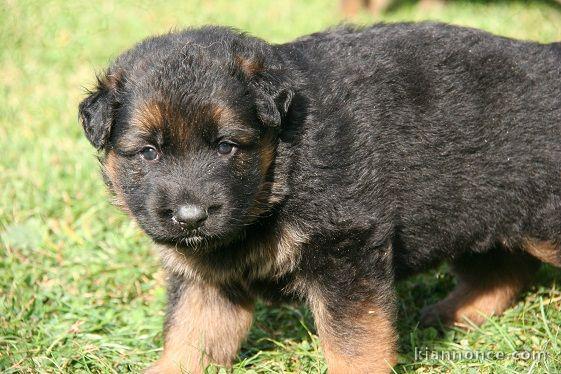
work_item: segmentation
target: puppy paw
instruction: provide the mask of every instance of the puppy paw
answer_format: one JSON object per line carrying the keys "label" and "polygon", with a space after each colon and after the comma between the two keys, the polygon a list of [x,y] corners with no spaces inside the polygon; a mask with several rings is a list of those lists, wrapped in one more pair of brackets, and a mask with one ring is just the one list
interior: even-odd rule
{"label": "puppy paw", "polygon": [[453,326],[455,322],[454,317],[447,308],[442,307],[441,303],[436,303],[425,307],[421,310],[420,325],[422,327],[448,327]]}
{"label": "puppy paw", "polygon": [[144,372],[144,374],[181,374],[182,372],[180,368],[176,365],[171,365],[165,362],[157,361],[147,368]]}

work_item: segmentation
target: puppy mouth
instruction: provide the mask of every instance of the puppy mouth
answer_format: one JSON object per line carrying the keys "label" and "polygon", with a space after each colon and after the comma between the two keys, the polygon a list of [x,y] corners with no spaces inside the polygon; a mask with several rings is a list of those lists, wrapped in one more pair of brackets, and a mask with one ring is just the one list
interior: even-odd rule
{"label": "puppy mouth", "polygon": [[174,247],[178,250],[190,253],[211,251],[228,244],[235,238],[220,230],[220,226],[216,227],[208,227],[206,222],[196,228],[190,228],[174,219],[171,215],[168,219],[163,220],[158,216],[158,224],[160,227],[160,231],[155,233],[151,236],[154,241],[160,244]]}
{"label": "puppy mouth", "polygon": [[180,244],[191,246],[196,245],[202,243],[206,238],[207,240],[207,235],[199,228],[195,229],[183,231],[177,238],[176,236],[176,241]]}
{"label": "puppy mouth", "polygon": [[205,237],[200,235],[193,235],[189,236],[186,236],[179,239],[178,243],[188,247],[197,247],[199,246],[205,241]]}
{"label": "puppy mouth", "polygon": [[175,235],[167,236],[163,236],[153,237],[153,240],[157,243],[173,247],[180,251],[196,252],[200,250],[206,249],[211,243],[211,239],[207,236],[199,233],[191,233],[187,234]]}

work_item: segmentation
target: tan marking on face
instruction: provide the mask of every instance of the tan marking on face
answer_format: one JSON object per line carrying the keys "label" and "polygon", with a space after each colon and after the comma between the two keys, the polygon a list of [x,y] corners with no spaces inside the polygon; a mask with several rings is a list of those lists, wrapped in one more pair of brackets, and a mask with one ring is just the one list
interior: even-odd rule
{"label": "tan marking on face", "polygon": [[238,55],[234,58],[236,63],[240,68],[246,77],[251,78],[256,74],[262,72],[264,69],[264,64],[262,60],[257,58],[253,58],[245,57]]}
{"label": "tan marking on face", "polygon": [[125,202],[124,193],[120,184],[119,172],[118,157],[114,151],[108,151],[102,164],[103,172],[109,180],[110,184],[110,189],[113,193],[114,197],[113,203],[125,212],[130,214],[130,211],[128,207]]}
{"label": "tan marking on face", "polygon": [[250,128],[245,125],[243,121],[234,109],[224,105],[212,104],[209,109],[208,109],[213,123],[215,124],[219,131],[224,129],[226,133],[231,133],[235,137],[231,139],[226,140],[233,140],[243,146],[253,145],[257,139],[256,130]]}
{"label": "tan marking on face", "polygon": [[267,211],[277,202],[275,194],[275,184],[274,177],[268,173],[274,161],[276,150],[272,136],[265,136],[261,141],[258,149],[259,155],[259,162],[260,174],[262,179],[255,197],[251,208],[248,213],[250,215],[256,217]]}
{"label": "tan marking on face", "polygon": [[215,104],[210,107],[210,114],[213,121],[219,125],[226,125],[231,123],[236,122],[237,118],[236,114],[229,106]]}
{"label": "tan marking on face", "polygon": [[275,154],[275,145],[272,136],[267,136],[262,139],[259,149],[260,159],[260,171],[262,176],[265,177],[269,169],[273,162]]}
{"label": "tan marking on face", "polygon": [[172,313],[170,324],[168,327],[164,341],[164,350],[162,356],[150,370],[155,373],[179,373],[183,371],[191,373],[203,373],[205,367],[211,363],[228,366],[232,364],[245,337],[251,326],[253,318],[253,304],[240,305],[231,303],[212,285],[193,283],[184,289],[179,301]]}
{"label": "tan marking on face", "polygon": [[393,367],[397,362],[397,336],[393,323],[393,316],[382,308],[375,305],[364,304],[355,306],[352,315],[347,317],[346,321],[355,331],[337,331],[340,327],[335,325],[321,297],[316,293],[311,292],[310,306],[313,312],[324,355],[328,365],[328,372],[337,374],[360,373],[390,373]]}
{"label": "tan marking on face", "polygon": [[141,104],[134,109],[131,120],[131,125],[141,132],[143,133],[150,134],[156,131],[161,131],[163,128],[165,119],[164,117],[165,109],[162,104],[153,101],[149,101]]}
{"label": "tan marking on face", "polygon": [[556,244],[550,241],[542,241],[530,238],[524,239],[523,246],[524,250],[533,256],[542,261],[553,265],[561,268],[561,248]]}

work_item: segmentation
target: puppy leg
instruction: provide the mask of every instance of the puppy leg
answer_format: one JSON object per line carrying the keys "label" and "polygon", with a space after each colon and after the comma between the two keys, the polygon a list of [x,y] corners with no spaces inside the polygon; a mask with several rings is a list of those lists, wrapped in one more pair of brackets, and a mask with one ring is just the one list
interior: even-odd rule
{"label": "puppy leg", "polygon": [[340,258],[328,264],[323,264],[322,270],[317,279],[309,283],[308,300],[315,319],[318,333],[330,374],[367,373],[389,373],[396,362],[397,350],[397,334],[394,327],[395,317],[395,300],[392,275],[386,266],[379,270],[375,261],[369,261],[357,255],[356,259],[362,264],[351,264]]}
{"label": "puppy leg", "polygon": [[539,267],[539,262],[527,254],[519,251],[511,252],[497,248],[486,253],[480,254],[467,254],[453,263],[453,267],[458,279],[458,285],[445,299],[424,309],[421,318],[421,325],[436,325],[440,322],[444,325],[455,325],[468,328],[467,320],[480,325],[490,316],[499,315],[512,305],[521,290],[526,287]]}
{"label": "puppy leg", "polygon": [[169,281],[168,288],[168,294],[169,302],[164,334],[164,350],[160,359],[146,371],[151,374],[162,373],[202,373],[208,364],[213,363],[224,365],[230,365],[236,356],[240,346],[251,326],[253,314],[253,301],[246,298],[234,297],[211,285],[189,281],[178,276],[172,276]]}
{"label": "puppy leg", "polygon": [[383,305],[377,300],[363,300],[352,304],[347,300],[341,300],[340,304],[333,300],[328,300],[325,295],[317,294],[309,299],[314,316],[324,355],[328,365],[329,373],[334,374],[361,373],[388,373],[396,362],[397,337],[394,327],[394,315],[393,300],[388,300],[389,304]]}
{"label": "puppy leg", "polygon": [[548,263],[557,267],[561,267],[561,249],[559,245],[551,241],[536,240],[536,239],[529,238],[524,241],[522,246],[524,251],[525,251],[543,262]]}

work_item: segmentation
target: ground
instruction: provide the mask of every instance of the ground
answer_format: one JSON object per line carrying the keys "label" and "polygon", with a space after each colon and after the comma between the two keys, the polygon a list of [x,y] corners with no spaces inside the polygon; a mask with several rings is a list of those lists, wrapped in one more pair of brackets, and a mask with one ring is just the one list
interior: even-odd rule
{"label": "ground", "polygon": [[[72,372],[119,373],[140,371],[159,356],[162,343],[162,328],[165,294],[162,274],[149,241],[128,218],[111,205],[100,178],[95,152],[85,139],[77,120],[77,105],[100,70],[121,51],[146,36],[190,25],[228,24],[277,43],[342,22],[337,0],[231,1],[227,0],[171,1],[3,1],[0,6],[0,372]],[[400,364],[394,369],[399,373],[414,372],[561,373],[561,343],[557,340],[561,330],[561,272],[548,266],[541,270],[536,284],[524,294],[519,303],[505,314],[470,332],[452,328],[439,335],[435,329],[418,328],[420,308],[443,297],[455,284],[445,267],[399,285]],[[561,41],[561,9],[552,1],[453,1],[429,10],[419,8],[414,1],[402,1],[377,20],[387,21],[432,19],[482,28],[497,34],[546,42]],[[310,313],[304,307],[268,307],[259,305],[256,322],[234,368],[234,372],[326,372]],[[450,360],[415,356],[415,348],[456,352],[504,352],[504,358]],[[512,351],[546,352],[537,359],[513,358]],[[353,21],[368,24],[374,20],[364,12]],[[214,367],[209,372],[226,371]]]}

